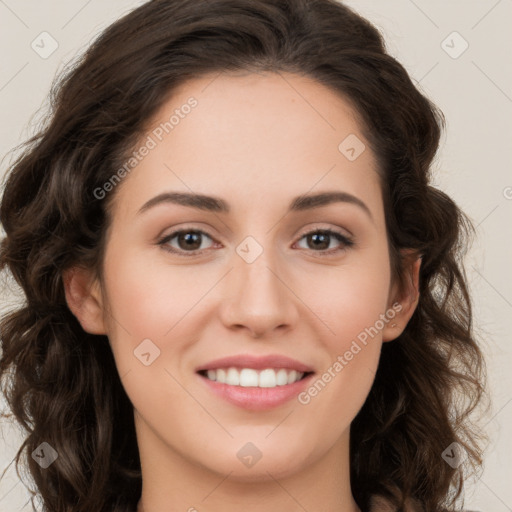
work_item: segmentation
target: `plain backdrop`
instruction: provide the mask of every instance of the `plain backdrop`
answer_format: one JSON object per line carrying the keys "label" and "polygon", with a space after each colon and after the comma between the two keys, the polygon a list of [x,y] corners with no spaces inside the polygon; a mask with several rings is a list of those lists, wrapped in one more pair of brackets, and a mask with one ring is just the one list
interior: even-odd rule
{"label": "plain backdrop", "polygon": [[[434,169],[434,184],[450,195],[477,225],[477,237],[467,258],[467,271],[474,302],[475,323],[487,361],[493,405],[483,423],[490,437],[483,471],[467,485],[465,508],[485,512],[512,512],[512,443],[510,433],[512,422],[511,330],[512,326],[512,166],[512,69],[510,65],[512,16],[512,0],[353,0],[346,2],[375,24],[384,34],[389,50],[406,68],[415,82],[443,111],[448,121]],[[55,75],[71,59],[84,50],[96,35],[116,19],[144,2],[125,0],[0,0],[0,136],[1,180],[16,153],[8,152],[29,136],[44,112],[50,85]],[[32,510],[27,502],[29,495],[11,463],[0,485],[0,511]],[[5,421],[0,424],[0,472],[10,464],[22,440],[20,433]],[[1,295],[1,310],[16,302],[15,290]]]}

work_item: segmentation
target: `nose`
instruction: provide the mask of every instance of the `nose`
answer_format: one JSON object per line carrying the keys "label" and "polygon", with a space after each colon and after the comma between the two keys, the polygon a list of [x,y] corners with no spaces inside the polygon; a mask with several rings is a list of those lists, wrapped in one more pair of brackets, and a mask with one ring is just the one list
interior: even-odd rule
{"label": "nose", "polygon": [[221,320],[229,330],[248,331],[252,337],[257,338],[272,334],[278,330],[285,332],[292,328],[296,323],[299,317],[297,298],[293,291],[293,286],[285,272],[280,271],[275,259],[270,257],[270,251],[265,250],[252,264],[247,262],[236,254],[234,256],[234,267],[227,277],[226,294],[220,309]]}

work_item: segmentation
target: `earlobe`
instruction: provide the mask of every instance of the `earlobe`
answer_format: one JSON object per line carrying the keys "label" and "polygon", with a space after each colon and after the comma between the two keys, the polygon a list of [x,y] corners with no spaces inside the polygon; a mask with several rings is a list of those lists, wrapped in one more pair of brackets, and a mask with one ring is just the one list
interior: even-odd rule
{"label": "earlobe", "polygon": [[103,300],[100,287],[98,281],[92,275],[90,270],[80,267],[74,267],[67,270],[63,273],[63,282],[66,300],[69,308],[86,332],[93,334],[106,334],[104,315]]}
{"label": "earlobe", "polygon": [[395,339],[402,333],[413,314],[419,302],[419,279],[422,257],[412,250],[403,249],[401,252],[404,259],[403,280],[403,285],[401,286],[397,283],[393,284],[390,295],[389,311],[393,310],[395,314],[388,322],[385,326],[382,332],[383,336],[383,342],[391,341]]}

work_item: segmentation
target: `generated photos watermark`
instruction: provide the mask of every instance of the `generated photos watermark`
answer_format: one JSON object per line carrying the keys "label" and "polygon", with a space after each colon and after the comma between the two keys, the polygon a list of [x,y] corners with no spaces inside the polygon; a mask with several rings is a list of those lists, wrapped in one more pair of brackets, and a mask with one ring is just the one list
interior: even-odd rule
{"label": "generated photos watermark", "polygon": [[310,403],[312,398],[316,397],[326,386],[330,382],[331,382],[368,343],[372,339],[380,333],[387,323],[395,317],[402,309],[401,303],[394,303],[385,313],[380,315],[378,320],[371,326],[366,328],[357,335],[357,339],[352,340],[350,347],[342,355],[338,355],[335,362],[323,373],[304,391],[300,393],[297,398],[302,405],[306,405]]}
{"label": "generated photos watermark", "polygon": [[149,155],[152,150],[157,147],[160,142],[179,125],[179,123],[191,113],[193,108],[197,107],[198,103],[196,98],[190,97],[187,102],[174,110],[174,112],[167,121],[160,123],[147,137],[140,147],[131,154],[120,168],[100,187],[94,189],[93,194],[96,199],[101,200],[105,198],[107,194],[113,190],[145,157]]}

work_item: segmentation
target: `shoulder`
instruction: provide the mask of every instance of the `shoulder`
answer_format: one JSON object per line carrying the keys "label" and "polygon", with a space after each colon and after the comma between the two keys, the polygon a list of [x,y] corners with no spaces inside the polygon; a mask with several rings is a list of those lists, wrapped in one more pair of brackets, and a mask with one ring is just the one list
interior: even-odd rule
{"label": "shoulder", "polygon": [[[370,501],[370,505],[369,512],[397,512],[395,507],[385,498],[379,495],[373,495]],[[405,507],[404,512],[424,512],[424,507],[416,500],[408,500]],[[464,509],[459,512],[479,512],[481,511],[470,510]]]}

